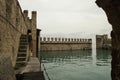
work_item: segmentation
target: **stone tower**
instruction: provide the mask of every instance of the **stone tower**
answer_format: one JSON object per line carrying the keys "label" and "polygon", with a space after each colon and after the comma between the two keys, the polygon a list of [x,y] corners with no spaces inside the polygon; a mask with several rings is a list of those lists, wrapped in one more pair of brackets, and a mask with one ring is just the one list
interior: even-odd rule
{"label": "stone tower", "polygon": [[37,23],[36,19],[37,21],[37,13],[38,12],[34,11],[32,13],[31,25],[32,25],[31,33],[32,31],[32,52],[34,57],[36,57],[36,38],[37,32],[36,34],[37,31],[36,26],[37,26],[36,22]]}

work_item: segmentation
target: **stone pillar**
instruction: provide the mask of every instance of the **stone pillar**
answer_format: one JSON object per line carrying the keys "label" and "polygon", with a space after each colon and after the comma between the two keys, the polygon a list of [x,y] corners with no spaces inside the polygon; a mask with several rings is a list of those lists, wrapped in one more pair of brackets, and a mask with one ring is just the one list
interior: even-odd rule
{"label": "stone pillar", "polygon": [[42,42],[42,37],[40,37],[40,42]]}
{"label": "stone pillar", "polygon": [[64,42],[64,38],[62,38],[62,44]]}
{"label": "stone pillar", "polygon": [[51,38],[51,42],[53,42],[54,38]]}
{"label": "stone pillar", "polygon": [[57,38],[55,38],[55,42],[57,42]]}
{"label": "stone pillar", "polygon": [[74,40],[73,39],[72,37],[71,40],[72,44]]}
{"label": "stone pillar", "polygon": [[102,8],[105,12],[108,18],[109,23],[112,25],[112,29],[113,29],[111,33],[112,41],[112,60],[111,64],[112,68],[111,74],[112,80],[120,80],[120,0],[97,0],[96,2],[98,6]]}
{"label": "stone pillar", "polygon": [[79,39],[77,39],[77,43],[79,43]]}
{"label": "stone pillar", "polygon": [[68,39],[66,37],[65,40],[66,44],[68,41]]}
{"label": "stone pillar", "polygon": [[76,42],[76,39],[74,39],[74,42]]}
{"label": "stone pillar", "polygon": [[61,38],[58,38],[59,44],[61,42]]}
{"label": "stone pillar", "polygon": [[46,37],[44,37],[43,40],[43,42],[46,42]]}
{"label": "stone pillar", "polygon": [[31,24],[32,28],[32,31],[31,29],[32,33],[32,49],[33,57],[36,57],[36,36],[37,30],[36,32],[37,23],[36,25],[37,21],[36,22],[37,18],[37,14],[36,11],[33,11],[32,14],[32,18],[31,22],[32,26]]}
{"label": "stone pillar", "polygon": [[38,29],[37,30],[37,40],[36,47],[37,57],[39,57],[40,47],[40,31],[42,30]]}
{"label": "stone pillar", "polygon": [[27,18],[28,16],[28,10],[24,10],[23,13],[24,17]]}
{"label": "stone pillar", "polygon": [[92,43],[92,39],[88,39],[88,42],[91,43]]}
{"label": "stone pillar", "polygon": [[[28,16],[28,10],[24,10],[23,13],[25,21],[27,25],[27,29],[30,30],[32,29],[31,22],[31,21]],[[19,22],[20,21],[16,22],[19,23]],[[17,25],[16,25],[17,27],[19,26]],[[18,19],[19,19],[19,18],[18,17]],[[20,27],[21,27],[21,26],[20,25]]]}
{"label": "stone pillar", "polygon": [[47,41],[50,42],[50,38],[47,38]]}
{"label": "stone pillar", "polygon": [[69,44],[71,40],[69,37],[68,40]]}
{"label": "stone pillar", "polygon": [[79,40],[82,42],[80,43],[83,43],[83,39]]}

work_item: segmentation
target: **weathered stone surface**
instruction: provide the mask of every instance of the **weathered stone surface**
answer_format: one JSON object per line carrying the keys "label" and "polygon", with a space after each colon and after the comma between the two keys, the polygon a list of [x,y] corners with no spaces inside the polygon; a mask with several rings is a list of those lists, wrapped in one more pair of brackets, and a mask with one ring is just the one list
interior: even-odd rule
{"label": "weathered stone surface", "polygon": [[120,0],[97,0],[96,2],[99,7],[103,7],[101,8],[105,11],[108,18],[109,23],[111,24],[113,29],[111,33],[112,41],[112,69],[111,74],[112,80],[120,80]]}
{"label": "weathered stone surface", "polygon": [[41,51],[49,51],[60,50],[58,51],[67,50],[81,50],[92,49],[92,47],[91,43],[73,43],[75,44],[71,43],[67,43],[69,44],[63,43],[54,43],[56,44],[52,43],[41,43]]}
{"label": "weathered stone surface", "polygon": [[105,34],[103,35],[96,35],[96,48],[99,49],[111,49],[111,39],[107,37],[109,36]]}
{"label": "weathered stone surface", "polygon": [[39,72],[40,70],[40,63],[39,59],[35,57],[31,57],[27,64],[27,66],[23,69],[21,73],[36,72]]}
{"label": "weathered stone surface", "polygon": [[[35,43],[36,39],[36,33],[35,34],[36,28],[36,13],[34,10],[34,14],[31,14],[35,16],[32,16],[32,19],[29,19],[27,15],[24,15],[24,12],[23,14],[20,6],[17,0],[0,0],[0,5],[1,3],[0,8],[0,45],[1,43],[0,47],[0,51],[3,53],[7,53],[10,54],[12,61],[13,66],[15,66],[17,53],[18,52],[19,42],[21,34],[27,34],[28,29],[32,31],[32,36],[35,36],[34,38],[34,42],[33,45],[35,45],[31,48],[34,50],[31,50],[35,52],[33,52],[35,55],[36,49],[36,47],[33,47],[37,44]],[[31,22],[32,20],[32,24]]]}
{"label": "weathered stone surface", "polygon": [[44,38],[46,37],[42,38],[41,37],[41,41],[40,50],[43,51],[47,51],[62,50],[79,50],[92,49],[92,39],[79,39],[73,38],[75,39],[71,38],[54,38],[52,37],[50,41],[50,38]]}
{"label": "weathered stone surface", "polygon": [[[24,12],[23,14],[20,6],[18,0],[0,0],[0,80],[14,80],[14,69],[13,71],[12,67],[15,67],[17,55],[18,53],[19,44],[20,40],[20,36],[23,34],[27,35],[28,31],[28,30],[32,30],[31,31],[32,36],[35,36],[34,38],[32,37],[34,39],[34,43],[31,45],[34,45],[32,48],[33,53],[35,54],[36,50],[36,47],[33,47],[36,46],[36,37],[35,39],[36,35],[36,32],[35,34],[36,28],[36,16],[32,16],[32,19],[29,19],[27,15],[24,15]],[[34,10],[34,14],[31,15],[36,15],[36,13]]]}
{"label": "weathered stone surface", "polygon": [[0,80],[15,80],[14,70],[12,66],[11,59],[8,55],[2,54],[0,54],[1,55],[0,58]]}

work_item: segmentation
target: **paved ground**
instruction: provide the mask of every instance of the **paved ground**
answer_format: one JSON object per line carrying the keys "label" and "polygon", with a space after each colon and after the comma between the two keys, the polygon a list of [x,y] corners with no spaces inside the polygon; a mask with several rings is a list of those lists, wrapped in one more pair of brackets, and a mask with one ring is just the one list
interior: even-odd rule
{"label": "paved ground", "polygon": [[30,72],[22,74],[20,74],[16,75],[17,80],[45,80],[44,76],[42,71],[38,71],[40,72]]}
{"label": "paved ground", "polygon": [[40,71],[40,63],[38,59],[39,58],[33,57],[32,56],[27,64],[27,66],[23,69],[21,73],[32,72],[36,72]]}
{"label": "paved ground", "polygon": [[[22,69],[20,69],[20,71],[18,71],[20,73],[16,75],[17,80],[45,80],[44,75],[43,75],[43,71],[40,71],[40,62],[39,61],[38,58],[31,57],[29,62],[28,62],[26,67],[22,68]],[[21,71],[21,72],[20,72]]]}

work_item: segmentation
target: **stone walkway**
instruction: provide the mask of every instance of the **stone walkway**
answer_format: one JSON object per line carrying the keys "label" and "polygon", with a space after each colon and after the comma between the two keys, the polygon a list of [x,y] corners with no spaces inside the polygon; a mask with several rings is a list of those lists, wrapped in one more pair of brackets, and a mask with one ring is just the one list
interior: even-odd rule
{"label": "stone walkway", "polygon": [[44,76],[42,71],[38,71],[40,72],[30,72],[16,75],[17,80],[45,80]]}
{"label": "stone walkway", "polygon": [[19,72],[21,73],[16,75],[17,80],[45,80],[43,73],[43,71],[41,71],[40,67],[40,63],[38,59],[38,58],[31,57],[28,63],[27,62],[27,66],[23,68],[21,72]]}
{"label": "stone walkway", "polygon": [[21,73],[33,72],[37,72],[40,71],[40,63],[38,59],[39,58],[33,57],[32,56],[27,64],[27,66],[23,69]]}

